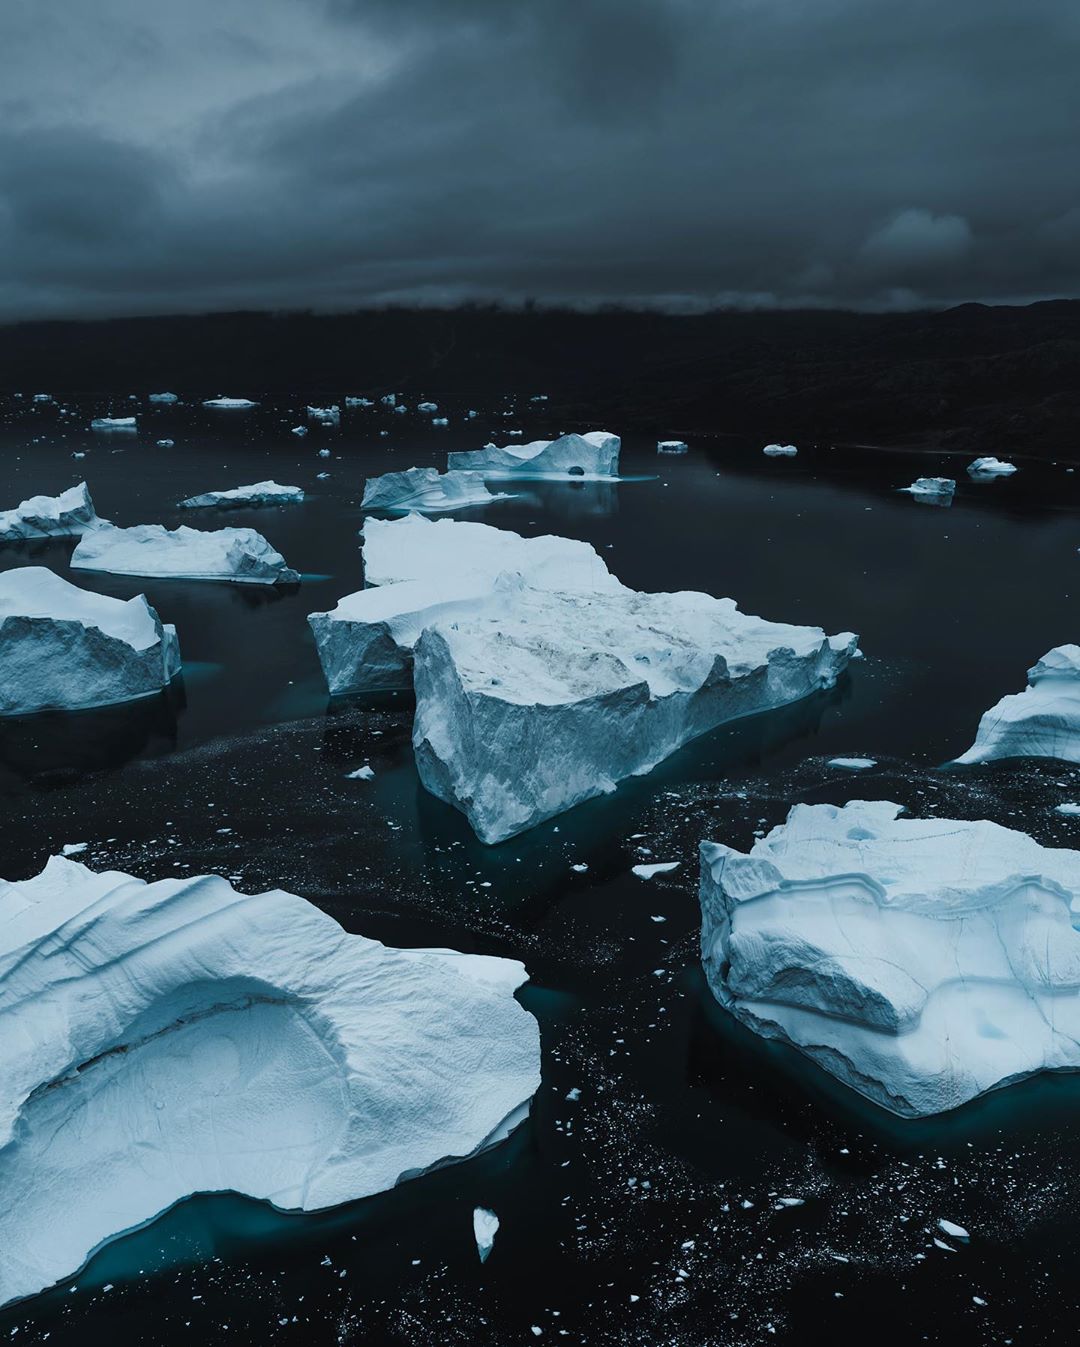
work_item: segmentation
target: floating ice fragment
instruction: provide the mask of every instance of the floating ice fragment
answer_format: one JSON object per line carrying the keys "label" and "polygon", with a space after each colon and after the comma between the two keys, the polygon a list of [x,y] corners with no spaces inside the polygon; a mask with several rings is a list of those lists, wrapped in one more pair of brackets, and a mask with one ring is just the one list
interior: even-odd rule
{"label": "floating ice fragment", "polygon": [[781,444],[776,443],[766,445],[762,452],[767,456],[796,456],[798,451],[796,446],[789,444]]}
{"label": "floating ice fragment", "polygon": [[828,760],[827,766],[850,771],[860,771],[872,768],[877,765],[876,760],[856,757],[839,757]]}
{"label": "floating ice fragment", "polygon": [[981,717],[974,744],[955,762],[967,764],[1006,758],[1041,757],[1080,762],[1080,645],[1070,644],[1051,649],[1028,672],[1028,687],[1021,693],[1006,696]]}
{"label": "floating ice fragment", "polygon": [[967,468],[968,473],[973,477],[991,477],[1011,475],[1017,471],[1016,466],[1010,462],[1000,460],[993,456],[985,456],[976,459]]}
{"label": "floating ice fragment", "polygon": [[224,490],[207,492],[180,502],[180,508],[239,507],[251,507],[303,502],[304,490],[295,486],[280,485],[271,480],[245,486]]}
{"label": "floating ice fragment", "polygon": [[655,863],[639,864],[632,867],[632,873],[639,878],[647,880],[659,874],[671,872],[678,868],[682,862],[676,861]]}
{"label": "floating ice fragment", "polygon": [[249,528],[222,528],[214,530],[198,530],[183,526],[171,531],[160,525],[140,525],[124,529],[106,525],[84,535],[71,557],[71,568],[128,575],[206,580],[226,580],[237,583],[268,584],[297,583],[300,577],[262,535]]}
{"label": "floating ice fragment", "polygon": [[244,398],[227,397],[223,395],[212,399],[204,400],[202,405],[207,408],[222,409],[244,409],[258,406],[257,402]]}
{"label": "floating ice fragment", "polygon": [[500,1225],[499,1218],[492,1210],[476,1206],[473,1213],[473,1226],[475,1242],[481,1263],[485,1263],[491,1252],[496,1235]]}

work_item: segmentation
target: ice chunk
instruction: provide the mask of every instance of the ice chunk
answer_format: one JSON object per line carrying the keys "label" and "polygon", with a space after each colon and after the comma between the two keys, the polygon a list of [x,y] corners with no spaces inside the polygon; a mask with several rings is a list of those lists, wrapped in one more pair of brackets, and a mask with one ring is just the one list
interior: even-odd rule
{"label": "ice chunk", "polygon": [[909,487],[900,488],[900,491],[921,498],[945,499],[950,501],[955,492],[956,486],[955,480],[941,477],[919,477]]}
{"label": "ice chunk", "polygon": [[493,1211],[480,1207],[475,1207],[473,1215],[473,1224],[474,1236],[481,1264],[486,1261],[492,1249],[495,1237],[500,1225],[499,1219]]}
{"label": "ice chunk", "polygon": [[169,448],[174,447],[175,441],[170,438],[156,440],[156,447]]}
{"label": "ice chunk", "polygon": [[649,880],[657,875],[671,872],[678,868],[681,862],[675,861],[671,862],[645,863],[632,866],[632,872],[635,876],[644,880]]}
{"label": "ice chunk", "polygon": [[362,505],[365,509],[395,511],[445,512],[493,501],[500,498],[486,488],[483,473],[456,471],[441,473],[435,468],[415,468],[371,478],[366,481]]}
{"label": "ice chunk", "polygon": [[0,542],[51,537],[77,536],[106,524],[96,515],[86,482],[66,490],[56,497],[40,496],[31,497],[12,510],[0,511]]}
{"label": "ice chunk", "polygon": [[445,417],[434,417],[431,422],[432,426],[444,427],[449,425],[449,420]]}
{"label": "ice chunk", "polygon": [[793,1044],[852,1088],[899,1115],[922,1116],[952,1109],[985,1092],[1040,1071],[1080,1069],[1080,932],[1074,929],[1073,909],[1080,897],[1080,852],[1042,847],[1026,834],[983,821],[900,819],[901,806],[887,801],[852,801],[845,806],[800,804],[747,854],[710,841],[701,845],[702,958],[709,984],[717,999],[757,1033]]}
{"label": "ice chunk", "polygon": [[202,405],[207,408],[222,409],[242,409],[256,407],[258,403],[249,399],[223,396],[211,399],[204,400]]}
{"label": "ice chunk", "polygon": [[982,716],[974,744],[955,762],[967,764],[1014,757],[1045,757],[1080,763],[1080,645],[1070,644],[1051,649],[1028,672],[1028,687],[1024,692],[1006,696]]}
{"label": "ice chunk", "polygon": [[966,1241],[970,1239],[969,1232],[963,1227],[942,1217],[938,1222],[938,1226],[944,1234],[956,1239]]}
{"label": "ice chunk", "polygon": [[134,431],[137,427],[137,420],[135,416],[121,417],[106,417],[93,418],[90,424],[90,428],[95,431]]}
{"label": "ice chunk", "polygon": [[308,427],[304,425],[299,425],[292,428],[291,433],[299,437],[307,436],[308,432]]}
{"label": "ice chunk", "polygon": [[517,961],[440,951],[394,949],[346,931],[313,904],[281,890],[246,896],[217,876],[147,882],[119,872],[95,874],[77,862],[54,858],[36,878],[0,886],[0,1180],[0,1303],[33,1294],[76,1271],[103,1242],[140,1226],[195,1192],[234,1191],[287,1210],[314,1211],[373,1194],[496,1144],[524,1116],[540,1081],[538,1024],[513,997],[527,975]]}
{"label": "ice chunk", "polygon": [[212,491],[180,501],[180,508],[231,507],[241,507],[262,506],[301,502],[305,499],[303,490],[295,486],[280,485],[271,480],[228,490]]}
{"label": "ice chunk", "polygon": [[180,656],[175,627],[163,624],[143,595],[125,601],[81,590],[44,567],[24,567],[0,572],[0,715],[24,715],[50,709],[73,710],[110,705],[158,693],[180,670]]}
{"label": "ice chunk", "polygon": [[990,477],[1010,475],[1017,471],[1016,466],[1009,462],[1000,460],[993,456],[985,456],[976,459],[967,468],[968,473],[974,477]]}
{"label": "ice chunk", "polygon": [[502,605],[426,628],[414,647],[414,685],[417,701],[413,740],[420,778],[429,791],[464,811],[482,841],[500,842],[590,798],[613,791],[619,781],[648,772],[686,742],[724,722],[791,703],[834,684],[857,648],[851,633],[829,638],[821,629],[774,623],[742,614],[733,601],[698,593],[642,594],[625,589],[557,594],[522,585],[517,593],[504,585]]}
{"label": "ice chunk", "polygon": [[182,526],[170,532],[162,525],[147,524],[122,529],[107,525],[83,536],[70,559],[72,568],[139,576],[212,580],[265,584],[296,583],[300,577],[262,535],[249,528],[224,528],[208,531]]}
{"label": "ice chunk", "polygon": [[688,446],[685,441],[677,440],[661,440],[657,442],[657,450],[659,453],[678,454],[682,454],[688,452]]}
{"label": "ice chunk", "polygon": [[425,401],[417,404],[417,411],[424,413],[433,413],[438,411],[438,404],[433,402]]}
{"label": "ice chunk", "polygon": [[34,393],[32,400],[35,403],[51,403],[53,399],[52,395],[48,393]]}
{"label": "ice chunk", "polygon": [[373,769],[369,765],[365,764],[351,772],[347,773],[347,779],[356,780],[369,780],[374,779],[375,774]]}
{"label": "ice chunk", "polygon": [[796,456],[798,451],[796,446],[789,444],[784,445],[775,443],[766,445],[762,452],[767,456]]}
{"label": "ice chunk", "polygon": [[619,437],[608,432],[601,431],[584,434],[566,434],[553,441],[536,441],[526,444],[500,447],[490,444],[480,450],[452,452],[448,455],[448,468],[481,471],[486,477],[520,476],[589,477],[589,478],[617,476],[621,442]]}
{"label": "ice chunk", "polygon": [[390,393],[380,397],[380,403],[385,406],[389,407],[393,407],[396,405],[397,397],[396,393]]}
{"label": "ice chunk", "polygon": [[1068,817],[1080,817],[1080,803],[1074,802],[1063,802],[1055,806],[1055,812]]}
{"label": "ice chunk", "polygon": [[345,401],[346,407],[351,407],[368,408],[374,405],[373,400],[363,397],[346,396]]}
{"label": "ice chunk", "polygon": [[325,424],[337,425],[340,421],[340,408],[337,404],[327,407],[307,406],[306,413],[309,418]]}
{"label": "ice chunk", "polygon": [[147,400],[151,403],[164,404],[170,404],[178,402],[178,395],[171,392],[150,393]]}
{"label": "ice chunk", "polygon": [[837,757],[828,760],[827,766],[850,771],[860,771],[870,769],[877,765],[875,760],[867,758],[851,757]]}

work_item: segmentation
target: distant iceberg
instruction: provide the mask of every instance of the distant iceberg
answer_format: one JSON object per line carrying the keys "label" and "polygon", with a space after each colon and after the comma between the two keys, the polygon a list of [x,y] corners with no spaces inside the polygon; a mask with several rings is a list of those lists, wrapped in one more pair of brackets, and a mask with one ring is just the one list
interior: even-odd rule
{"label": "distant iceberg", "polygon": [[72,568],[146,577],[216,580],[257,584],[298,583],[300,578],[262,535],[249,528],[223,528],[205,532],[184,526],[171,531],[161,525],[147,524],[122,529],[107,525],[83,536],[71,557]]}
{"label": "distant iceberg", "polygon": [[340,408],[336,404],[328,407],[306,406],[306,413],[309,418],[322,423],[337,425],[340,421]]}
{"label": "distant iceberg", "polygon": [[909,487],[900,488],[900,491],[921,498],[931,498],[937,503],[950,503],[955,492],[956,480],[938,477],[919,477]]}
{"label": "distant iceberg", "polygon": [[425,401],[417,404],[416,411],[423,413],[433,413],[438,411],[438,404],[433,402]]}
{"label": "distant iceberg", "polygon": [[106,416],[93,419],[90,424],[90,428],[95,431],[133,431],[137,429],[137,420],[135,416],[121,417],[112,417]]}
{"label": "distant iceberg", "polygon": [[445,512],[487,503],[502,498],[487,490],[483,473],[456,471],[441,473],[435,468],[414,468],[370,478],[366,482],[362,504],[364,509],[394,511],[419,511],[425,513]]}
{"label": "distant iceberg", "polygon": [[924,1116],[955,1108],[984,1093],[1040,1071],[1080,1070],[1080,940],[1072,912],[1080,899],[1080,852],[1042,847],[1026,834],[983,821],[900,819],[901,806],[887,801],[851,801],[845,806],[800,804],[747,854],[709,841],[701,845],[702,959],[709,984],[718,1001],[758,1034],[792,1044],[856,1091],[898,1115]]}
{"label": "distant iceberg", "polygon": [[180,508],[237,507],[250,507],[302,502],[305,498],[303,489],[295,486],[280,485],[270,480],[228,490],[206,492],[179,502]]}
{"label": "distant iceberg", "polygon": [[1010,462],[1000,460],[992,456],[986,456],[975,459],[967,468],[968,473],[974,477],[991,477],[1013,475],[1017,470],[1016,466]]}
{"label": "distant iceberg", "polygon": [[661,440],[657,442],[657,452],[669,454],[682,454],[688,452],[688,446],[686,442],[679,440]]}
{"label": "distant iceberg", "polygon": [[180,670],[180,657],[175,627],[163,624],[143,595],[124,601],[83,590],[42,567],[24,567],[0,572],[0,716],[26,715],[46,710],[78,710],[115,704],[159,693]]}
{"label": "distant iceberg", "polygon": [[54,857],[36,878],[0,885],[0,1012],[5,1028],[0,1041],[0,1304],[34,1294],[75,1273],[102,1243],[145,1224],[193,1193],[233,1191],[285,1210],[315,1211],[374,1194],[495,1145],[523,1120],[541,1080],[538,1024],[513,996],[527,975],[518,961],[446,950],[395,949],[346,931],[313,904],[282,890],[247,896],[217,876],[144,881],[119,872],[95,873],[77,862]]}
{"label": "distant iceberg", "polygon": [[361,408],[368,408],[374,405],[373,400],[363,397],[346,396],[345,401],[346,407]]}
{"label": "distant iceberg", "polygon": [[158,393],[152,393],[147,396],[150,403],[167,404],[177,403],[179,396],[171,392],[162,392]]}
{"label": "distant iceberg", "polygon": [[779,456],[796,456],[798,452],[797,446],[790,444],[783,444],[773,443],[765,446],[762,451],[764,455],[772,457]]}
{"label": "distant iceberg", "polygon": [[982,715],[974,744],[955,762],[967,764],[1014,757],[1043,757],[1080,763],[1080,645],[1069,644],[1052,649],[1028,670],[1028,686],[1024,692],[1006,696]]}
{"label": "distant iceberg", "polygon": [[618,474],[621,441],[619,436],[601,430],[583,435],[568,434],[551,441],[536,441],[526,444],[501,447],[490,444],[479,450],[451,452],[448,456],[448,468],[480,471],[487,477],[516,476],[589,477],[612,477]]}
{"label": "distant iceberg", "polygon": [[97,517],[86,482],[65,490],[57,498],[42,495],[29,498],[13,509],[0,512],[0,543],[50,537],[79,536],[108,522]]}
{"label": "distant iceberg", "polygon": [[202,405],[207,408],[224,409],[242,409],[256,407],[258,403],[249,399],[220,396],[213,399],[204,400]]}

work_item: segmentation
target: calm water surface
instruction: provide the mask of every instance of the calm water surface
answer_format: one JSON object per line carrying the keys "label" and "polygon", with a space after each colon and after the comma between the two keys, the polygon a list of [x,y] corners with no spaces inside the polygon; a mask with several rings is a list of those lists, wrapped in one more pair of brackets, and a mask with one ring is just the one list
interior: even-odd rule
{"label": "calm water surface", "polygon": [[[367,474],[429,464],[518,426],[532,439],[565,427],[491,407],[469,423],[456,399],[436,396],[453,420],[446,430],[383,409],[343,411],[341,426],[293,436],[308,397],[268,399],[252,413],[143,407],[137,434],[91,434],[90,416],[128,411],[124,400],[65,399],[74,416],[8,399],[0,413],[0,509],[87,480],[100,514],[116,522],[255,526],[305,578],[291,592],[69,573],[70,543],[0,548],[0,568],[37,563],[118,598],[142,591],[180,634],[185,677],[167,697],[98,713],[6,723],[0,730],[0,817],[5,877],[32,875],[65,842],[87,842],[86,862],[147,877],[219,871],[249,893],[277,885],[305,895],[351,929],[400,945],[446,945],[523,958],[532,978],[520,996],[541,1023],[545,1076],[530,1119],[503,1147],[370,1200],[302,1219],[229,1195],[196,1198],[100,1252],[73,1282],[0,1314],[0,1333],[21,1342],[458,1344],[866,1342],[1041,1343],[1075,1339],[1080,1173],[1080,1081],[1067,1077],[1026,1083],[934,1122],[901,1123],[862,1103],[782,1047],[760,1043],[718,1011],[697,964],[696,843],[708,836],[745,849],[796,800],[897,799],[916,813],[994,818],[1056,845],[1080,845],[1078,823],[1053,814],[1054,802],[1080,798],[1080,772],[1057,764],[1018,764],[958,773],[939,766],[971,743],[979,716],[1050,646],[1075,639],[1079,487],[1069,465],[1024,460],[1015,479],[972,483],[959,456],[806,446],[797,459],[765,460],[758,445],[720,436],[694,442],[687,456],[657,456],[653,440],[624,438],[622,483],[521,483],[518,497],[457,515],[532,534],[554,532],[590,541],[624,582],[651,591],[693,588],[735,597],[745,611],[859,633],[866,657],[831,695],[714,732],[639,781],[495,849],[481,847],[458,814],[420,790],[411,759],[407,697],[329,704],[305,618],[362,585],[360,497]],[[182,497],[270,478],[311,494],[302,506],[192,514],[175,508]],[[923,505],[895,490],[923,474],[958,478],[952,508]],[[479,1265],[470,1233],[473,1206],[492,1206],[503,1222],[490,1260]],[[971,1229],[971,1243],[949,1252],[932,1244],[940,1216]],[[876,757],[880,767],[856,780],[825,765],[834,754]],[[644,884],[629,873],[640,859],[680,860],[674,873]],[[370,783],[345,779],[364,761],[377,773]],[[803,1207],[777,1209],[779,1196],[804,1197]]]}

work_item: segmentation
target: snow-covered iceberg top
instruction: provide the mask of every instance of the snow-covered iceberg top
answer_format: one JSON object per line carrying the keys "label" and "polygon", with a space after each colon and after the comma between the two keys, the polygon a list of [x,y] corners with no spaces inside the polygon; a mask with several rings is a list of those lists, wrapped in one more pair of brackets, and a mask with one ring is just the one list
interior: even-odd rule
{"label": "snow-covered iceberg top", "polygon": [[202,405],[207,408],[222,409],[242,409],[256,407],[258,402],[245,398],[230,397],[222,395],[215,398],[204,400]]}
{"label": "snow-covered iceberg top", "polygon": [[235,507],[264,506],[302,502],[305,498],[303,489],[295,486],[284,485],[268,480],[251,485],[225,490],[207,492],[179,502],[180,508]]}
{"label": "snow-covered iceberg top", "polygon": [[143,595],[124,601],[82,590],[43,567],[24,567],[0,572],[0,716],[24,715],[52,709],[76,710],[118,703],[158,693],[179,671],[180,659],[175,627],[163,623]]}
{"label": "snow-covered iceberg top", "polygon": [[441,473],[435,468],[413,468],[367,479],[364,492],[362,508],[376,510],[434,513],[456,510],[505,498],[505,494],[496,495],[487,489],[483,473],[478,472],[452,471]]}
{"label": "snow-covered iceberg top", "polygon": [[585,477],[590,478],[617,476],[621,443],[620,437],[604,430],[581,435],[570,433],[553,440],[498,447],[491,443],[479,450],[452,452],[448,454],[448,468],[481,471],[486,477],[523,476]]}
{"label": "snow-covered iceberg top", "polygon": [[1017,471],[1016,466],[1010,462],[1000,460],[993,456],[985,456],[976,459],[967,468],[968,473],[974,477],[990,477],[1011,475]]}
{"label": "snow-covered iceberg top", "polygon": [[956,484],[954,479],[935,477],[920,477],[907,487],[900,488],[900,491],[919,497],[944,497],[951,498],[955,492]]}
{"label": "snow-covered iceberg top", "polygon": [[54,497],[42,495],[31,497],[13,509],[0,512],[0,542],[54,537],[77,536],[107,523],[97,516],[86,483],[82,482]]}
{"label": "snow-covered iceberg top", "polygon": [[1043,848],[1025,834],[984,821],[900,819],[901,806],[885,801],[853,801],[845,805],[799,805],[746,855],[711,841],[701,844],[702,957],[709,984],[718,1000],[757,1033],[791,1043],[852,1088],[897,1114],[919,1117],[952,1109],[994,1088],[1044,1070],[1080,1070],[1080,940],[1074,908],[1080,895],[1080,851]]}
{"label": "snow-covered iceberg top", "polygon": [[90,428],[95,431],[132,431],[137,429],[137,420],[135,416],[119,417],[104,416],[91,419]]}
{"label": "snow-covered iceberg top", "polygon": [[1052,649],[1028,670],[1028,686],[1023,692],[1006,696],[982,715],[973,744],[956,762],[966,764],[1014,757],[1045,757],[1080,763],[1080,645],[1070,644]]}
{"label": "snow-covered iceberg top", "polygon": [[796,446],[791,444],[783,444],[773,443],[765,446],[762,451],[764,455],[772,457],[777,456],[797,456],[798,450]]}
{"label": "snow-covered iceberg top", "polygon": [[144,1224],[192,1193],[230,1190],[291,1210],[312,1211],[366,1196],[495,1144],[524,1116],[540,1080],[538,1025],[513,997],[527,975],[518,961],[444,951],[398,950],[347,932],[311,902],[280,890],[245,896],[220,877],[167,879],[148,884],[120,872],[95,873],[73,861],[54,857],[38,877],[0,887],[0,1303],[29,1296],[75,1272],[103,1242]]}
{"label": "snow-covered iceberg top", "polygon": [[278,584],[299,582],[299,574],[287,566],[284,559],[261,534],[250,528],[225,528],[204,531],[183,526],[171,531],[160,525],[149,524],[120,529],[109,525],[84,535],[71,557],[72,568],[138,576],[230,581],[240,583]]}
{"label": "snow-covered iceberg top", "polygon": [[857,650],[852,633],[829,637],[821,629],[775,623],[741,613],[733,601],[699,593],[645,594],[619,588],[588,592],[548,592],[527,586],[525,576],[506,577],[497,583],[498,598],[475,615],[432,624],[422,632],[414,647],[415,715],[413,741],[420,778],[428,790],[464,812],[480,839],[488,843],[500,842],[590,798],[611,792],[621,780],[648,772],[686,742],[724,722],[791,703],[833,684]]}

